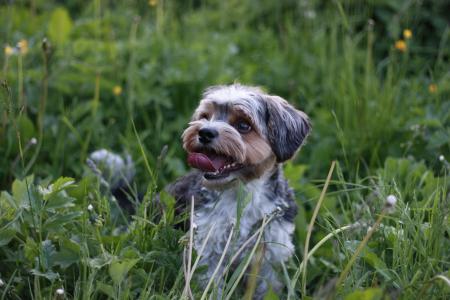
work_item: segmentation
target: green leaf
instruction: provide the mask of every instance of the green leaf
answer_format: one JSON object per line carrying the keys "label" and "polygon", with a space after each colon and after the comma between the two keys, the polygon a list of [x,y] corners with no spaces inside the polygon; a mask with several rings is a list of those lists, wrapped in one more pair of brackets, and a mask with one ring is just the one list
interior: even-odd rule
{"label": "green leaf", "polygon": [[99,282],[97,282],[97,290],[102,293],[107,295],[109,298],[114,299],[116,295],[115,296],[114,289],[111,285],[109,285]]}
{"label": "green leaf", "polygon": [[68,39],[72,28],[72,21],[66,9],[62,8],[58,8],[52,11],[48,29],[48,32],[51,42],[59,46],[63,45]]}
{"label": "green leaf", "polygon": [[109,268],[109,273],[115,284],[120,284],[121,282],[125,277],[129,271],[139,260],[140,259],[125,259],[121,260],[116,260],[112,262]]}
{"label": "green leaf", "polygon": [[16,232],[14,229],[9,228],[5,228],[5,229],[0,230],[0,247],[3,246],[7,245],[12,239],[15,236]]}
{"label": "green leaf", "polygon": [[113,258],[109,253],[105,253],[105,254],[99,256],[92,259],[88,259],[88,264],[91,268],[98,269],[102,268],[104,266],[108,265],[112,262]]}
{"label": "green leaf", "polygon": [[363,253],[363,259],[370,265],[379,273],[389,281],[393,280],[392,279],[391,275],[389,274],[389,270],[384,261],[383,261],[374,253],[370,251],[367,251]]}
{"label": "green leaf", "polygon": [[60,231],[65,229],[61,227],[67,223],[74,221],[77,218],[82,215],[82,212],[77,211],[79,212],[75,212],[64,214],[56,214],[46,220],[43,226],[44,230],[53,231]]}
{"label": "green leaf", "polygon": [[30,208],[30,201],[32,202],[30,190],[32,182],[33,182],[31,177],[27,177],[26,179],[22,181],[18,180],[15,180],[12,185],[12,194],[14,199],[18,206],[19,207],[26,208]]}
{"label": "green leaf", "polygon": [[268,292],[266,294],[263,299],[266,300],[279,300],[279,298],[275,292],[274,292],[272,288],[270,288]]}
{"label": "green leaf", "polygon": [[382,290],[378,288],[367,288],[367,289],[360,291],[356,291],[349,294],[343,299],[347,300],[378,300],[382,299]]}
{"label": "green leaf", "polygon": [[56,249],[51,240],[46,240],[42,242],[41,255],[41,263],[42,265],[46,270],[52,267],[53,267],[53,262],[54,262],[53,258],[56,253]]}
{"label": "green leaf", "polygon": [[54,263],[59,265],[63,268],[66,268],[72,264],[80,261],[80,245],[75,242],[72,240],[68,239],[64,239],[60,244],[60,251],[55,255],[54,256]]}
{"label": "green leaf", "polygon": [[30,269],[30,273],[36,276],[44,277],[49,280],[52,281],[59,279],[59,274],[54,272],[50,270],[46,272],[42,272],[36,269],[32,269],[31,271]]}
{"label": "green leaf", "polygon": [[67,177],[60,177],[53,183],[53,187],[52,191],[55,192],[65,189],[70,186],[73,186],[75,181],[73,178]]}

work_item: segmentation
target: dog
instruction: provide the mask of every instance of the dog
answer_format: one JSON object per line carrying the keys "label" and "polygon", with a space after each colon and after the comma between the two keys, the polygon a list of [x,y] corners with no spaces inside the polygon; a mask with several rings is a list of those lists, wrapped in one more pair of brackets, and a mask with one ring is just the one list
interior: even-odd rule
{"label": "dog", "polygon": [[[277,273],[277,268],[293,255],[294,249],[292,238],[297,207],[292,190],[283,176],[282,164],[293,157],[307,138],[311,128],[308,116],[303,112],[296,109],[281,97],[267,94],[259,88],[237,84],[210,87],[206,89],[189,125],[182,135],[183,147],[188,155],[188,164],[195,169],[169,186],[167,190],[176,200],[179,206],[187,208],[194,198],[194,215],[192,216],[195,228],[193,245],[197,252],[201,254],[200,265],[206,265],[206,272],[198,276],[201,285],[205,287],[214,274],[218,274],[214,279],[220,295],[223,284],[219,280],[234,253],[240,249],[244,249],[232,266],[237,266],[255,245],[256,239],[254,234],[264,220],[269,220],[261,236],[262,246],[262,255],[254,298],[262,299],[271,286],[275,292],[281,292],[284,286]],[[239,216],[239,206],[245,204]],[[253,237],[252,243],[245,243]],[[229,243],[231,237],[233,242]]]}

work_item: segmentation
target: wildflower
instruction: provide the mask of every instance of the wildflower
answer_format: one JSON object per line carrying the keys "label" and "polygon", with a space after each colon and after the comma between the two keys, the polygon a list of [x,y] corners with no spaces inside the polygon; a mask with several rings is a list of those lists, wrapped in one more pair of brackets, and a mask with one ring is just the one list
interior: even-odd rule
{"label": "wildflower", "polygon": [[113,87],[113,91],[112,89],[114,95],[117,96],[121,95],[122,91],[122,87],[117,85]]}
{"label": "wildflower", "polygon": [[397,201],[397,200],[396,196],[392,195],[388,195],[390,196],[387,196],[386,201],[386,206],[389,207],[394,207]]}
{"label": "wildflower", "polygon": [[405,41],[403,40],[397,40],[395,43],[395,48],[401,52],[405,52],[407,49],[407,45]]}
{"label": "wildflower", "polygon": [[158,0],[149,0],[148,2],[149,6],[152,6],[153,7],[157,5],[158,4]]}
{"label": "wildflower", "polygon": [[433,94],[437,92],[437,85],[433,83],[428,86],[428,91]]}
{"label": "wildflower", "polygon": [[4,282],[1,278],[0,280],[0,287],[4,286],[5,283]]}
{"label": "wildflower", "polygon": [[412,31],[409,29],[405,29],[403,32],[403,36],[405,39],[409,39],[412,38]]}
{"label": "wildflower", "polygon": [[93,211],[94,208],[92,204],[89,204],[87,208],[89,212],[90,211]]}
{"label": "wildflower", "polygon": [[36,145],[37,143],[37,139],[34,137],[30,139],[29,144],[32,145]]}
{"label": "wildflower", "polygon": [[4,49],[4,52],[5,56],[9,57],[10,56],[14,54],[15,53],[15,49],[12,47],[8,45],[6,45]]}
{"label": "wildflower", "polygon": [[17,48],[19,49],[20,54],[25,55],[28,51],[28,42],[24,39],[20,40],[17,44]]}
{"label": "wildflower", "polygon": [[56,290],[56,294],[59,295],[64,295],[64,289],[62,288],[60,288]]}
{"label": "wildflower", "polygon": [[441,161],[441,162],[445,161],[445,159],[444,155],[440,155],[439,157],[439,161]]}

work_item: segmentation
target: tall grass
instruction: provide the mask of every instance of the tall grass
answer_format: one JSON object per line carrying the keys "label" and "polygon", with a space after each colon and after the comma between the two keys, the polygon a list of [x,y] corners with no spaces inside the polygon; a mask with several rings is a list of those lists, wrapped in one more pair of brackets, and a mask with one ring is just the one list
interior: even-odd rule
{"label": "tall grass", "polygon": [[[313,297],[346,299],[417,298],[444,299],[449,297],[450,242],[448,161],[450,154],[449,48],[445,4],[438,2],[399,1],[366,3],[351,1],[172,1],[110,2],[99,0],[88,3],[75,0],[64,3],[33,1],[31,5],[18,2],[0,4],[0,41],[3,46],[0,103],[0,156],[0,299],[104,299],[168,299],[214,297],[219,291],[213,279],[207,289],[200,288],[195,279],[204,269],[197,264],[202,253],[192,251],[192,236],[177,228],[188,216],[176,216],[174,200],[163,191],[166,184],[187,171],[179,137],[199,99],[203,87],[236,81],[260,86],[285,98],[310,115],[315,129],[296,159],[285,166],[285,174],[294,189],[299,207],[295,234],[296,256],[279,271],[287,286],[280,300]],[[128,216],[84,162],[89,152],[101,148],[130,153],[136,162],[137,174],[130,198],[143,194],[143,201],[135,203],[135,214]],[[262,225],[247,243],[253,251],[236,269],[231,268],[234,252],[222,258],[227,270],[214,275],[225,284],[223,298],[252,297],[258,262]],[[383,211],[387,195],[395,195],[398,200],[394,211],[386,216]],[[336,159],[335,175],[325,180],[329,165]],[[409,39],[403,35],[404,28],[413,31]],[[398,40],[404,40],[405,48],[395,47]],[[271,292],[266,299],[278,299]]]}

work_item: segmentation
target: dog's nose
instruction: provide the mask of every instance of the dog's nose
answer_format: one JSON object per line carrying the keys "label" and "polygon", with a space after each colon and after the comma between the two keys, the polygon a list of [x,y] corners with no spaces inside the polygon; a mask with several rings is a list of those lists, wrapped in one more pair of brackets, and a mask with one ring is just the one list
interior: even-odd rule
{"label": "dog's nose", "polygon": [[205,127],[207,128],[201,128],[198,133],[199,137],[199,141],[204,144],[207,144],[211,142],[214,138],[218,136],[218,131],[215,129]]}

